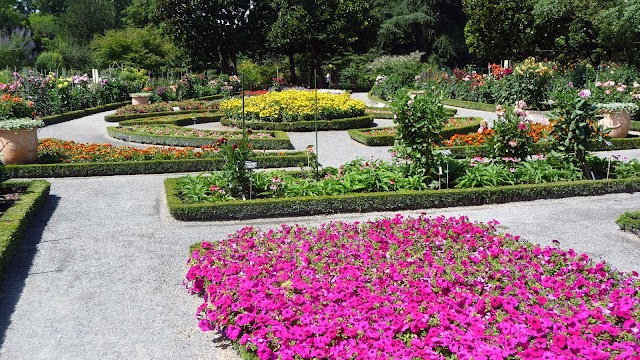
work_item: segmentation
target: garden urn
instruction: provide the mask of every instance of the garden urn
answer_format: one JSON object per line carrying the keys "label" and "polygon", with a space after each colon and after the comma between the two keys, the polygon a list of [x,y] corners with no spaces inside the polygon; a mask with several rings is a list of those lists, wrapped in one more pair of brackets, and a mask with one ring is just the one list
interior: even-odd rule
{"label": "garden urn", "polygon": [[33,128],[29,129],[0,130],[0,156],[2,163],[6,165],[34,163],[36,161],[38,152],[38,145],[37,128]]}
{"label": "garden urn", "polygon": [[624,110],[626,111],[602,111],[603,118],[598,122],[606,129],[610,129],[608,136],[614,138],[626,138],[630,129],[631,121],[630,123],[631,116],[631,112]]}
{"label": "garden urn", "polygon": [[596,104],[602,117],[599,121],[599,124],[605,129],[610,129],[608,136],[614,138],[626,138],[629,132],[631,124],[631,117],[632,113],[638,110],[638,106],[633,103],[608,103],[604,104]]}
{"label": "garden urn", "polygon": [[35,162],[38,154],[38,144],[37,129],[45,125],[43,121],[29,118],[11,118],[9,119],[0,120],[0,159],[4,165],[15,164],[26,164]]}
{"label": "garden urn", "polygon": [[130,96],[132,100],[132,105],[136,106],[137,105],[141,105],[148,104],[149,102],[149,98],[150,98],[152,94],[150,93],[131,93]]}

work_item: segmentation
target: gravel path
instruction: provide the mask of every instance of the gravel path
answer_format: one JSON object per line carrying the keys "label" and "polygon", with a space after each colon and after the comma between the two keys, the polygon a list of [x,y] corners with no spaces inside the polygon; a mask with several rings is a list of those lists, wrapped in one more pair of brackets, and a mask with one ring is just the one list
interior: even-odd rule
{"label": "gravel path", "polygon": [[[200,333],[194,316],[198,301],[187,293],[182,285],[190,244],[204,240],[215,241],[244,226],[251,225],[267,229],[286,222],[315,225],[332,220],[363,221],[394,213],[372,213],[240,221],[183,223],[172,219],[167,212],[163,189],[163,180],[176,174],[82,178],[52,179],[51,196],[29,228],[24,242],[20,245],[7,273],[0,281],[0,359],[200,359],[235,360],[240,359],[226,342],[211,333]],[[634,193],[470,207],[427,210],[428,215],[466,216],[477,221],[499,220],[503,231],[518,234],[535,243],[551,246],[553,238],[559,240],[563,249],[573,248],[596,259],[604,259],[620,270],[640,270],[640,238],[619,231],[614,221],[621,212],[639,209],[640,193]],[[336,166],[357,156],[386,158],[388,148],[367,148],[354,142],[343,132],[321,132],[319,136],[319,157],[324,166]],[[107,137],[102,113],[42,129],[39,137],[53,137],[84,142],[118,142]],[[290,133],[295,148],[302,148],[315,143],[315,133]],[[409,215],[420,212],[403,212]]]}

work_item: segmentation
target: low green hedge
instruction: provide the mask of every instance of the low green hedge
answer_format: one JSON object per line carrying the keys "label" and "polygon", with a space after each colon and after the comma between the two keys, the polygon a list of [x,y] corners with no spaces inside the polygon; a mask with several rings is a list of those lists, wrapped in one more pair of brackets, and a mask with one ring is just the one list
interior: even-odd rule
{"label": "low green hedge", "polygon": [[[107,130],[109,136],[129,142],[162,145],[170,146],[193,147],[213,146],[219,138],[203,137],[193,137],[147,134],[147,133],[128,130],[116,127],[108,127]],[[292,146],[289,138],[285,132],[279,131],[269,131],[269,133],[275,136],[273,138],[251,139],[249,141],[253,148],[259,150],[267,150],[290,149]],[[163,125],[165,126],[180,129],[180,127],[173,125]],[[234,139],[227,140],[231,143],[238,142]]]}
{"label": "low green hedge", "polygon": [[635,131],[636,131],[640,132],[640,121],[631,121],[631,123],[630,130]]}
{"label": "low green hedge", "polygon": [[[366,112],[367,115],[371,115],[377,119],[394,119],[394,113],[387,108],[371,107],[367,107]],[[445,108],[445,114],[449,117],[454,117],[457,113],[457,109]]]}
{"label": "low green hedge", "polygon": [[213,203],[183,204],[177,195],[177,178],[165,179],[165,189],[169,211],[176,219],[186,221],[211,220],[244,219],[295,216],[305,216],[322,214],[385,211],[411,210],[460,206],[467,206],[558,198],[601,195],[612,193],[635,192],[640,191],[640,178],[611,180],[583,181],[465,189],[366,193],[330,196],[299,197],[240,201],[242,200]]}
{"label": "low green hedge", "polygon": [[[491,104],[475,102],[453,99],[443,99],[442,102],[443,105],[470,109],[484,111],[488,112],[495,113],[496,108],[496,104]],[[502,105],[502,108],[506,111],[513,111],[513,106],[508,106]]]}
{"label": "low green hedge", "polygon": [[221,113],[208,113],[204,113],[173,115],[133,119],[119,122],[119,125],[123,126],[134,125],[160,125],[164,124],[169,125],[184,126],[204,123],[219,122],[224,115]]}
{"label": "low green hedge", "polygon": [[50,183],[42,180],[35,180],[28,182],[19,182],[11,181],[0,184],[1,188],[26,187],[25,191],[5,213],[0,218],[0,277],[2,277],[9,262],[16,250],[25,233],[30,221],[37,211],[47,198],[50,190]]}
{"label": "low green hedge", "polygon": [[[352,129],[348,130],[349,136],[354,140],[368,146],[393,146],[395,141],[395,137],[390,135],[386,136],[373,136],[365,134],[364,131],[369,131],[376,128],[370,128],[368,129]],[[473,118],[477,120],[470,124],[461,126],[444,128],[441,134],[442,138],[447,139],[456,134],[465,134],[476,131],[483,118]]]}
{"label": "low green hedge", "polygon": [[386,105],[390,105],[391,103],[391,102],[384,100],[372,94],[372,91],[369,91],[367,95],[368,99],[372,102],[377,103],[381,103]]}
{"label": "low green hedge", "polygon": [[104,118],[106,122],[121,122],[136,119],[153,118],[173,115],[196,114],[214,112],[217,110],[209,110],[205,109],[203,110],[192,110],[170,111],[159,112],[143,113],[133,114],[119,115],[115,114],[107,115]]}
{"label": "low green hedge", "polygon": [[626,212],[621,215],[616,221],[619,226],[621,230],[629,232],[640,235],[640,211],[636,211],[634,212]]}
{"label": "low green hedge", "polygon": [[[293,132],[309,132],[315,130],[315,121],[278,122],[251,122],[247,121],[244,125],[248,128],[256,130],[275,130]],[[370,115],[366,115],[361,117],[329,120],[317,120],[318,131],[337,130],[343,130],[368,127],[373,124],[373,116]],[[242,121],[235,121],[225,117],[221,119],[221,124],[227,126],[231,126],[242,127]]]}
{"label": "low green hedge", "polygon": [[[220,169],[225,161],[221,158],[210,158],[208,159],[164,160],[134,161],[126,162],[67,163],[57,164],[6,165],[5,168],[11,178],[45,178],[101,176],[168,173],[193,172],[208,171]],[[267,154],[255,156],[259,168],[279,168],[309,166],[309,161],[313,163],[314,153],[302,152],[290,152],[285,155]]]}
{"label": "low green hedge", "polygon": [[125,102],[121,102],[109,104],[104,105],[60,114],[43,117],[40,119],[44,121],[45,125],[51,125],[68,121],[91,115],[102,112],[113,110],[130,103],[130,101]]}

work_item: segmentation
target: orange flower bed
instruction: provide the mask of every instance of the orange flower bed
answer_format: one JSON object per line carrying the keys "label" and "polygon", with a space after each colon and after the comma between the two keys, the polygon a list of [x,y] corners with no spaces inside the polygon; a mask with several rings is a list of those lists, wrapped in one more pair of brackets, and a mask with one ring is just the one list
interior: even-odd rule
{"label": "orange flower bed", "polygon": [[202,151],[197,151],[193,148],[189,148],[177,149],[179,148],[150,147],[143,149],[125,146],[116,146],[109,144],[78,143],[71,141],[65,141],[54,139],[44,139],[39,142],[38,153],[38,163],[72,163],[95,162],[113,162],[143,160],[165,160],[198,158],[213,157],[217,152],[217,148],[203,148]]}
{"label": "orange flower bed", "polygon": [[[444,146],[479,146],[484,144],[488,138],[490,138],[494,133],[494,131],[490,129],[486,129],[481,133],[457,134],[453,135],[450,139],[444,141]],[[536,143],[551,136],[551,133],[553,129],[553,125],[549,124],[531,123],[529,126],[529,134],[533,139],[535,143]]]}

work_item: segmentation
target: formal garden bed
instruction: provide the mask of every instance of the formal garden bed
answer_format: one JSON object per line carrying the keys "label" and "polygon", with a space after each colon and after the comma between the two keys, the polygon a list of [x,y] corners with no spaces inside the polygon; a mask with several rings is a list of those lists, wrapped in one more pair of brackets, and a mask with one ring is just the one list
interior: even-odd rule
{"label": "formal garden bed", "polygon": [[[22,165],[9,165],[5,167],[11,178],[74,177],[121,175],[207,171],[220,169],[225,163],[224,157],[219,154],[219,149],[214,146],[201,149],[189,148],[178,149],[174,148],[152,147],[141,149],[125,146],[116,146],[109,144],[84,144],[53,139],[42,139],[38,148],[38,159],[36,164]],[[313,163],[315,155],[307,151],[281,151],[275,152],[255,151],[256,167],[264,168],[306,167]]]}
{"label": "formal garden bed", "polygon": [[[396,138],[396,133],[394,127],[382,127],[380,128],[356,129],[349,129],[348,132],[349,136],[354,140],[368,146],[392,146]],[[456,134],[465,134],[477,130],[483,118],[469,117],[461,118],[449,118],[440,135],[444,138],[448,138]]]}
{"label": "formal garden bed", "polygon": [[621,230],[633,233],[640,236],[640,211],[635,211],[633,212],[626,212],[621,215],[616,221],[616,222],[620,227]]}
{"label": "formal garden bed", "polygon": [[162,102],[150,104],[138,105],[128,105],[117,109],[115,114],[105,115],[105,121],[110,122],[120,122],[128,120],[171,115],[210,113],[218,112],[219,108],[218,102],[214,101],[196,100],[182,100],[184,101],[166,102]]}
{"label": "formal garden bed", "polygon": [[[394,103],[398,138],[395,148],[397,159],[392,163],[357,160],[336,169],[328,168],[305,177],[283,173],[226,172],[166,181],[167,201],[171,212],[177,219],[192,220],[261,217],[359,211],[410,209],[425,207],[467,205],[625,191],[635,191],[640,175],[640,163],[637,159],[627,162],[595,157],[586,153],[589,147],[612,146],[602,129],[596,126],[597,108],[574,89],[557,95],[558,108],[553,112],[551,124],[538,124],[528,120],[524,102],[519,102],[512,113],[506,113],[498,107],[498,119],[491,130],[484,123],[472,136],[486,136],[473,145],[438,149],[447,118],[439,98],[433,94],[423,94],[413,99],[406,97]],[[454,134],[447,145],[469,144],[468,139],[457,139]],[[468,157],[476,149],[486,152],[486,157]],[[615,142],[631,142],[638,139],[620,139]],[[456,159],[460,155],[468,155],[462,159]],[[235,153],[238,159],[242,153]]]}
{"label": "formal garden bed", "polygon": [[[243,133],[239,131],[217,131],[186,128],[173,125],[133,125],[131,126],[108,127],[107,131],[110,136],[124,141],[138,143],[186,147],[193,147],[214,146],[219,140],[224,138],[232,142],[243,139]],[[279,131],[256,131],[248,130],[246,136],[253,149],[260,150],[267,150],[290,149],[292,145],[286,133]]]}
{"label": "formal garden bed", "polygon": [[474,223],[465,218],[425,217],[397,216],[359,223],[332,222],[312,228],[285,225],[268,231],[248,226],[222,239],[203,242],[192,247],[186,276],[188,292],[203,298],[196,312],[201,330],[219,330],[241,349],[242,359],[312,359],[335,358],[347,359],[480,358],[632,358],[638,355],[637,323],[640,301],[637,296],[640,281],[636,273],[619,273],[603,262],[595,263],[586,254],[532,244],[517,236],[497,232],[497,222]]}
{"label": "formal garden bed", "polygon": [[220,121],[223,125],[240,127],[244,126],[257,130],[303,131],[326,130],[343,130],[370,126],[373,122],[373,116],[365,114],[366,106],[364,102],[351,99],[349,94],[335,94],[292,89],[279,92],[271,92],[261,95],[249,97],[244,100],[238,99],[228,99],[220,103],[220,108],[226,116]]}
{"label": "formal garden bed", "polygon": [[9,262],[23,237],[29,225],[30,221],[40,207],[46,200],[49,193],[50,184],[42,180],[34,180],[27,182],[11,181],[0,184],[0,193],[5,194],[12,194],[10,207],[3,208],[3,213],[0,217],[0,277],[3,275]]}
{"label": "formal garden bed", "polygon": [[[254,200],[235,200],[223,191],[228,186],[226,177],[216,173],[205,176],[190,176],[164,181],[170,213],[177,219],[186,221],[240,219],[291,216],[302,216],[337,213],[384,211],[461,206],[577,196],[588,196],[622,192],[634,192],[640,190],[640,162],[625,163],[620,162],[618,167],[608,170],[611,176],[617,179],[585,180],[579,170],[571,165],[535,160],[520,162],[495,163],[487,159],[472,159],[465,164],[460,162],[449,162],[441,166],[444,172],[440,178],[427,185],[425,175],[409,173],[404,167],[378,161],[366,162],[359,159],[338,169],[325,169],[320,180],[308,173],[304,176],[278,171],[271,173],[255,173],[252,182]],[[600,161],[600,172],[607,174],[606,161]],[[444,188],[439,190],[428,190],[435,186]]]}

